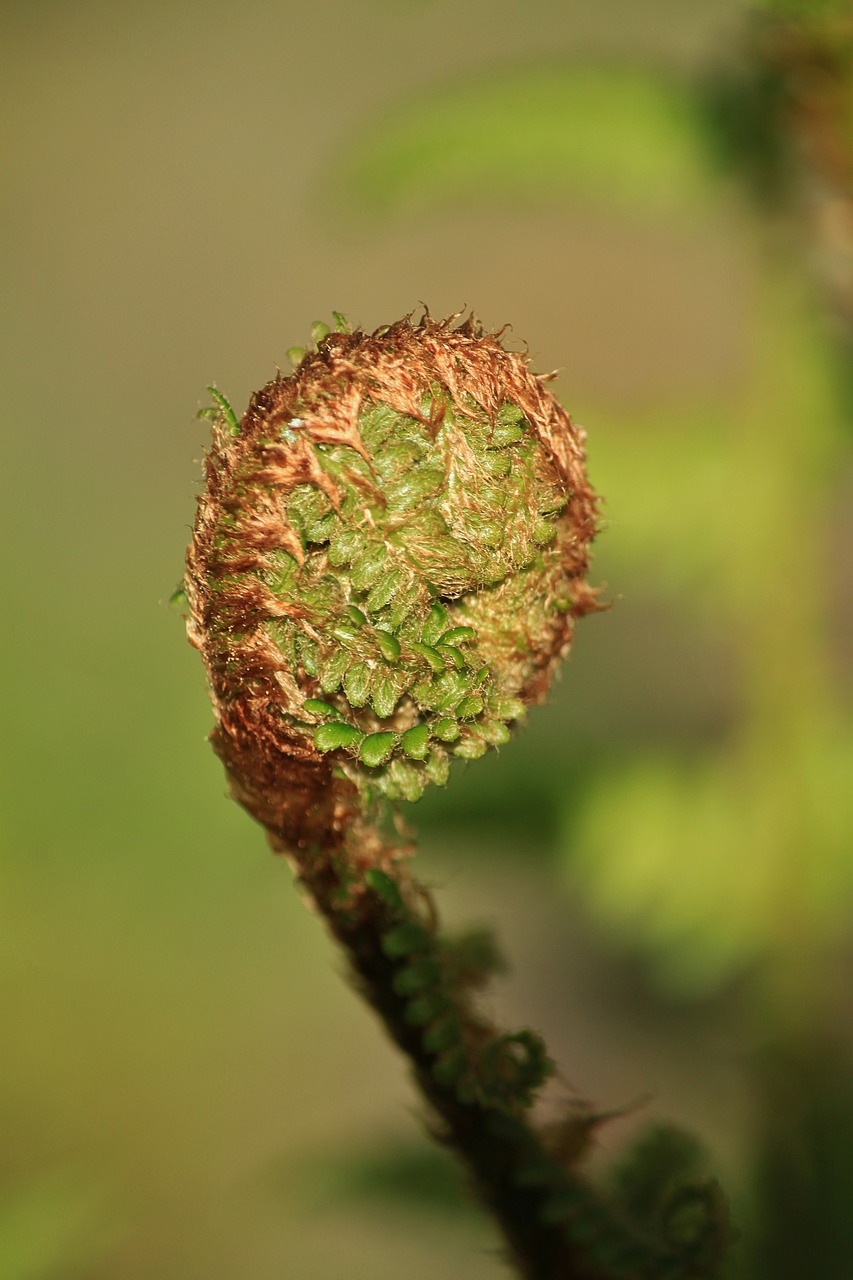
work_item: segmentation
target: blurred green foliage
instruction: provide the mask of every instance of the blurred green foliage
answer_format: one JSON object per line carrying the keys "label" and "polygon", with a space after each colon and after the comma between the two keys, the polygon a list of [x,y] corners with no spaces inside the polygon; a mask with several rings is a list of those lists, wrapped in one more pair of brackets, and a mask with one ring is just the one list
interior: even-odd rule
{"label": "blurred green foliage", "polygon": [[393,112],[378,120],[353,149],[339,178],[371,216],[430,211],[472,199],[539,200],[565,196],[606,203],[607,207],[659,213],[698,207],[709,196],[711,163],[702,142],[705,124],[696,97],[670,77],[657,77],[630,66],[616,67],[545,65],[482,75],[409,103],[396,103]]}
{"label": "blurred green foliage", "polygon": [[716,985],[758,958],[783,971],[822,951],[827,964],[848,932],[853,895],[853,817],[849,781],[853,773],[853,734],[834,687],[828,616],[831,606],[829,519],[835,478],[842,470],[849,448],[834,399],[830,363],[796,287],[771,275],[756,308],[750,379],[736,400],[690,418],[658,421],[638,433],[626,426],[609,433],[596,462],[621,534],[612,552],[626,568],[651,566],[657,584],[705,621],[721,626],[738,656],[741,713],[724,740],[692,759],[644,752],[625,768],[607,771],[591,789],[584,828],[569,856],[593,901],[622,928],[641,933],[661,953],[669,980],[680,987]]}
{"label": "blurred green foliage", "polygon": [[77,1173],[52,1173],[33,1184],[7,1186],[0,1202],[0,1277],[4,1280],[54,1280],[87,1275],[111,1252],[121,1234],[114,1206],[108,1206],[104,1191]]}

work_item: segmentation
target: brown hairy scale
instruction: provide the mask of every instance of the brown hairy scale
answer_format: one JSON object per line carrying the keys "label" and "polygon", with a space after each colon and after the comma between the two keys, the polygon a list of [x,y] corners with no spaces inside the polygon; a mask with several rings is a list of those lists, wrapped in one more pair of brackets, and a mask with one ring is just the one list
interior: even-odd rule
{"label": "brown hairy scale", "polygon": [[[205,484],[187,557],[186,590],[191,612],[187,628],[207,667],[216,722],[211,742],[226,767],[234,797],[266,828],[276,848],[291,855],[302,878],[322,900],[345,848],[348,868],[389,865],[395,855],[371,828],[357,787],[285,717],[299,709],[311,680],[291,670],[264,625],[271,619],[287,617],[312,634],[311,622],[297,601],[280,601],[264,580],[273,571],[272,553],[287,552],[302,566],[305,553],[300,536],[288,519],[286,503],[296,486],[309,484],[321,489],[337,512],[341,497],[333,480],[318,463],[314,445],[347,445],[371,466],[358,430],[361,407],[380,404],[428,426],[434,439],[446,412],[431,397],[438,384],[448,397],[458,421],[472,416],[472,402],[494,424],[503,405],[509,402],[521,409],[570,497],[560,521],[560,564],[570,595],[569,607],[554,618],[544,645],[539,637],[535,663],[518,694],[527,705],[543,699],[556,664],[570,646],[575,619],[599,607],[587,582],[588,546],[596,531],[596,500],[584,470],[583,434],[528,366],[526,356],[504,349],[497,334],[485,334],[475,322],[433,321],[427,313],[415,324],[409,317],[372,332],[330,333],[288,378],[280,373],[253,397],[235,435],[220,421],[205,466]],[[381,485],[363,481],[371,501],[381,501]],[[509,583],[498,585],[492,599],[511,598],[512,589]],[[509,620],[523,635],[525,617]]]}

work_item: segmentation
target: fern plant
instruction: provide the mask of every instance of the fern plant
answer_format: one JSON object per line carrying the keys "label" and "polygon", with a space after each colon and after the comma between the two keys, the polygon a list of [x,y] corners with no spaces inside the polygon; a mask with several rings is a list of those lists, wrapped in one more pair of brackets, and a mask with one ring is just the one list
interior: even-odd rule
{"label": "fern plant", "polygon": [[726,1217],[717,1185],[702,1175],[693,1144],[668,1131],[658,1130],[628,1155],[606,1186],[594,1184],[582,1167],[590,1132],[602,1119],[583,1109],[546,1128],[533,1117],[537,1094],[555,1067],[540,1036],[526,1026],[507,1033],[490,1024],[473,999],[494,960],[494,947],[444,937],[431,893],[413,876],[396,806],[446,782],[454,759],[470,761],[509,741],[513,725],[544,696],[578,619],[600,607],[586,577],[598,505],[585,473],[583,435],[525,360],[471,320],[434,322],[428,314],[365,332],[336,317],[336,331],[315,325],[316,348],[292,352],[297,366],[291,377],[277,376],[254,396],[240,421],[220,393],[214,391],[213,436],[185,577],[189,637],[206,662],[216,723],[211,739],[237,800],[258,820],[345,952],[356,983],[411,1066],[437,1136],[463,1160],[476,1193],[495,1217],[513,1262],[528,1280],[701,1280],[719,1275],[726,1251]]}

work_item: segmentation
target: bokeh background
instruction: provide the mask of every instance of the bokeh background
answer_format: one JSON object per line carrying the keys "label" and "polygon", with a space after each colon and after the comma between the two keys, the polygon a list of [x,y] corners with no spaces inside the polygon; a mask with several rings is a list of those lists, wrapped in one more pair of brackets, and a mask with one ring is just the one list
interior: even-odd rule
{"label": "bokeh background", "polygon": [[441,1153],[431,1153],[404,1069],[345,983],[333,948],[250,822],[231,802],[205,737],[211,721],[201,667],[168,600],[180,577],[208,427],[195,418],[214,382],[238,409],[333,308],[369,328],[427,304],[435,316],[469,308],[528,350],[589,434],[590,469],[605,502],[594,573],[615,608],[583,622],[559,688],[501,754],[455,770],[448,790],[418,805],[419,865],[451,921],[493,923],[513,966],[489,999],[499,1019],[540,1029],[563,1068],[550,1107],[581,1096],[612,1109],[643,1102],[600,1134],[602,1160],[652,1116],[700,1134],[726,1183],[739,1225],[738,1277],[849,1279],[853,1271],[853,1074],[850,1069],[852,880],[853,405],[847,373],[853,303],[849,10],[824,3],[750,8],[739,0],[325,0],[144,0],[6,0],[1,13],[4,303],[2,317],[3,728],[0,833],[0,1279],[5,1280],[266,1280],[281,1276],[484,1280],[504,1274],[495,1239]]}

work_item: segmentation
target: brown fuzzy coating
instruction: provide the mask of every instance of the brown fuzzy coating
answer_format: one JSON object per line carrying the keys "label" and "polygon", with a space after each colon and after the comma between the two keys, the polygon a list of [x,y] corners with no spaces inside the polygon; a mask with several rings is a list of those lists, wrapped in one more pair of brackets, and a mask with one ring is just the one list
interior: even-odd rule
{"label": "brown fuzzy coating", "polygon": [[[220,422],[205,464],[205,481],[187,559],[186,592],[190,607],[189,638],[202,654],[209,675],[216,725],[211,741],[226,766],[234,795],[270,833],[276,847],[288,851],[310,883],[344,851],[354,867],[386,863],[392,855],[370,831],[358,783],[314,745],[311,734],[294,722],[306,697],[322,696],[315,682],[286,658],[269,633],[271,620],[284,619],[307,638],[318,638],[316,622],[301,603],[272,589],[277,557],[286,552],[302,570],[306,554],[304,542],[288,514],[288,501],[298,486],[314,486],[339,514],[342,495],[333,477],[318,461],[317,447],[345,446],[365,463],[355,480],[365,494],[365,520],[370,521],[369,503],[384,503],[381,486],[358,428],[361,412],[379,405],[426,426],[434,439],[449,406],[460,429],[456,449],[465,450],[464,421],[478,415],[494,425],[507,402],[518,408],[542,447],[543,467],[567,495],[551,554],[565,587],[566,605],[540,624],[511,692],[527,705],[544,698],[554,669],[571,644],[574,620],[599,607],[586,579],[589,545],[596,532],[597,502],[585,475],[582,433],[528,365],[526,356],[504,349],[497,334],[484,333],[475,322],[434,321],[427,313],[416,323],[408,317],[372,332],[330,333],[289,378],[279,374],[253,397],[235,435]],[[490,608],[522,609],[522,616],[507,616],[501,627],[525,629],[524,601],[510,578],[490,588]],[[364,719],[365,732],[408,726],[415,718],[404,709],[393,723]],[[477,591],[463,599],[471,620],[477,621]],[[448,569],[447,600],[464,591]],[[356,823],[358,840],[347,838]]]}

